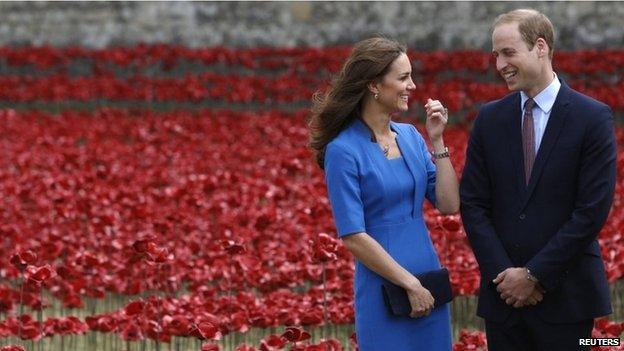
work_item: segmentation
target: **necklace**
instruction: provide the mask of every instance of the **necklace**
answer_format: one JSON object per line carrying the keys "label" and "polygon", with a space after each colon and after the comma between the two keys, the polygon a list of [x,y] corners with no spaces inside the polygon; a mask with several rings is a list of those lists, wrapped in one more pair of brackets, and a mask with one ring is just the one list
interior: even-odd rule
{"label": "necklace", "polygon": [[382,149],[385,156],[387,157],[389,155],[390,145],[388,144],[384,145],[382,145]]}
{"label": "necklace", "polygon": [[395,137],[394,133],[393,132],[391,140],[387,143],[385,143],[379,142],[380,147],[382,148],[383,153],[387,158],[389,155],[391,144]]}

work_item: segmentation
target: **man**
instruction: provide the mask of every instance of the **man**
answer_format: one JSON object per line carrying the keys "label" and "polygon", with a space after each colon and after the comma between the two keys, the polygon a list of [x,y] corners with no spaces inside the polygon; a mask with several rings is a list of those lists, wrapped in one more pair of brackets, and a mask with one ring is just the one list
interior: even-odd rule
{"label": "man", "polygon": [[595,317],[607,315],[612,311],[604,266],[596,238],[608,215],[614,194],[616,167],[616,152],[612,112],[608,106],[571,89],[552,71],[554,29],[547,17],[535,10],[515,10],[498,17],[493,25],[492,40],[496,67],[512,93],[502,99],[485,104],[480,110],[472,131],[460,188],[461,212],[466,232],[480,267],[481,282],[477,314],[485,319],[489,350],[547,351],[589,349],[579,345],[579,338],[590,338]]}

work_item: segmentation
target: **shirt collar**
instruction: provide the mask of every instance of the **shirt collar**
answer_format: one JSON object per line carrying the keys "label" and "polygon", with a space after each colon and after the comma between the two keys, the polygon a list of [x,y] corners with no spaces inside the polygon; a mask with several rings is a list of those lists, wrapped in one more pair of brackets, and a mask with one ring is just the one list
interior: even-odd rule
{"label": "shirt collar", "polygon": [[[556,74],[555,73],[552,81],[549,85],[533,98],[537,106],[545,113],[550,113],[551,110],[555,102],[556,98],[561,86],[561,84]],[[525,103],[529,98],[525,93],[521,91],[521,109],[523,109]]]}

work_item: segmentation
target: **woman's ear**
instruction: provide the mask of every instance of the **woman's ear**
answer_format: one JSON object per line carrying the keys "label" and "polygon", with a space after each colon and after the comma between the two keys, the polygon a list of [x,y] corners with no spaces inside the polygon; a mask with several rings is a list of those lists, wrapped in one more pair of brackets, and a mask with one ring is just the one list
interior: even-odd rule
{"label": "woman's ear", "polygon": [[378,89],[379,82],[376,81],[376,80],[367,84],[367,87],[370,92],[374,95],[379,93],[379,87]]}

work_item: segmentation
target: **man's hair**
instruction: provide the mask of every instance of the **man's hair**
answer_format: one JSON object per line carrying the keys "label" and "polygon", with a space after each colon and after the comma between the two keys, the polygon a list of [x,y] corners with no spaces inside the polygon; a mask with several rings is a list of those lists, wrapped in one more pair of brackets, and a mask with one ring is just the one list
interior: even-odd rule
{"label": "man's hair", "polygon": [[493,29],[502,24],[517,23],[519,31],[524,41],[527,45],[529,50],[533,48],[537,40],[540,38],[544,39],[549,48],[549,57],[552,61],[554,48],[554,28],[547,16],[533,9],[517,9],[498,16],[495,20],[492,29]]}

